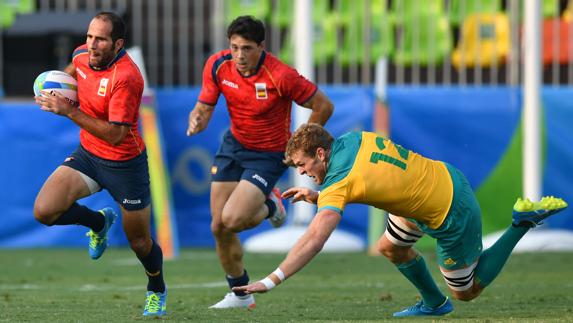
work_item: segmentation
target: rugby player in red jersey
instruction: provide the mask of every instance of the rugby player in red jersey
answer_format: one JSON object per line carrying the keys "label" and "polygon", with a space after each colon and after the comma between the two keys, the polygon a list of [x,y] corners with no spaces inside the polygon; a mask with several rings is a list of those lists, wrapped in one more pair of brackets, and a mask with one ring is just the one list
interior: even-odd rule
{"label": "rugby player in red jersey", "polygon": [[75,202],[103,189],[108,190],[121,209],[123,227],[131,247],[143,265],[148,278],[146,301],[143,316],[160,316],[165,314],[166,292],[162,269],[163,259],[161,247],[152,240],[150,225],[150,186],[146,149],[138,130],[139,109],[144,86],[142,75],[124,48],[126,28],[121,18],[114,13],[100,12],[91,20],[87,33],[86,44],[74,50],[72,62],[65,70],[78,80],[79,107],[73,107],[62,95],[34,97],[42,110],[67,117],[80,127],[80,144],[76,151],[57,168],[45,182],[36,199],[34,207],[34,217],[44,225],[80,225],[90,228],[89,256],[94,259],[101,257],[108,244],[107,234],[116,217],[114,210],[108,207],[97,212]]}
{"label": "rugby player in red jersey", "polygon": [[[187,135],[192,136],[206,128],[220,95],[225,97],[230,116],[231,124],[216,155],[212,169],[211,198],[212,229],[216,242],[216,249],[230,288],[247,284],[249,278],[243,264],[243,251],[237,233],[256,226],[267,218],[274,227],[282,226],[286,216],[279,192],[273,187],[287,168],[283,161],[286,144],[290,136],[292,101],[313,111],[307,121],[324,125],[333,112],[333,104],[314,84],[303,77],[294,69],[283,63],[264,49],[265,28],[262,22],[250,16],[237,17],[228,27],[227,32],[230,48],[212,55],[207,61],[204,68],[202,89],[195,107],[190,113]],[[210,308],[254,307],[254,297],[243,292],[231,292]]]}

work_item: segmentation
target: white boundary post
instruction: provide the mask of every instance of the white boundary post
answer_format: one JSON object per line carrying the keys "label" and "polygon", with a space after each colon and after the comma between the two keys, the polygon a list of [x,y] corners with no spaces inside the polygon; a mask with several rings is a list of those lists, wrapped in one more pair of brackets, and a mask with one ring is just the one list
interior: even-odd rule
{"label": "white boundary post", "polygon": [[540,125],[540,84],[541,58],[540,53],[541,39],[541,8],[539,0],[525,0],[524,41],[524,77],[523,92],[524,96],[523,119],[523,189],[523,194],[525,198],[529,198],[537,202],[541,196],[541,160],[540,156],[541,152]]}

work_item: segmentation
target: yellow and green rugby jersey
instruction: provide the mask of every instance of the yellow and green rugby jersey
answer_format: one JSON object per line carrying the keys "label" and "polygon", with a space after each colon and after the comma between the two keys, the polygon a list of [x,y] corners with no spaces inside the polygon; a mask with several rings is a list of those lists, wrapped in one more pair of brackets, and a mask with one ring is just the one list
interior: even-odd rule
{"label": "yellow and green rugby jersey", "polygon": [[438,228],[444,220],[449,210],[453,197],[453,186],[451,177],[444,163],[426,158],[386,139],[370,132],[350,132],[335,140],[332,145],[330,159],[326,176],[321,188],[318,200],[318,209],[331,209],[341,214],[346,204],[355,203],[367,204],[387,211],[395,215],[415,219],[433,229]]}

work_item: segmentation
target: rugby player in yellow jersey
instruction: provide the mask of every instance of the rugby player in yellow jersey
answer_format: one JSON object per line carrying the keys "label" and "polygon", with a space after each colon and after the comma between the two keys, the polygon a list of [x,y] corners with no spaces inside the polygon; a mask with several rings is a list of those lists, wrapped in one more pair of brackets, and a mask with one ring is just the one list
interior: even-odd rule
{"label": "rugby player in yellow jersey", "polygon": [[366,132],[350,132],[335,140],[324,128],[317,124],[307,124],[301,126],[289,140],[285,153],[287,162],[301,173],[312,177],[316,183],[321,185],[321,191],[316,192],[306,188],[295,187],[283,192],[283,198],[293,198],[293,202],[304,201],[318,204],[318,212],[306,232],[289,252],[286,258],[273,273],[260,281],[233,289],[249,293],[262,293],[268,291],[303,268],[320,250],[342,218],[344,207],[350,203],[361,203],[383,209],[391,213],[384,233],[378,242],[378,248],[421,293],[421,301],[394,314],[394,316],[418,316],[443,315],[453,311],[452,303],[438,288],[428,270],[423,257],[412,247],[425,233],[437,240],[437,258],[441,271],[453,297],[465,301],[473,300],[498,275],[516,244],[529,229],[541,223],[543,219],[566,208],[568,203],[556,197],[545,197],[539,202],[518,199],[514,207],[512,224],[494,245],[482,252],[481,211],[475,196],[465,176],[458,170],[447,163],[426,158],[374,133]]}

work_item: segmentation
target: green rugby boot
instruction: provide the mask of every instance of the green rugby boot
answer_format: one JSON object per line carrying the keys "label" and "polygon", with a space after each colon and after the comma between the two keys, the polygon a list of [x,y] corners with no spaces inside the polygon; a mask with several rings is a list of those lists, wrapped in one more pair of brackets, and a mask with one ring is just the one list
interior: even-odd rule
{"label": "green rugby boot", "polygon": [[562,199],[551,196],[547,196],[542,198],[540,202],[533,202],[528,199],[523,200],[519,197],[513,207],[513,226],[525,226],[534,227],[543,223],[544,219],[565,209],[569,205]]}
{"label": "green rugby boot", "polygon": [[166,289],[163,293],[150,291],[147,291],[146,297],[146,301],[144,310],[143,315],[146,316],[162,316],[166,314],[166,296],[167,292]]}
{"label": "green rugby boot", "polygon": [[101,231],[97,233],[91,230],[85,235],[90,238],[88,251],[90,256],[94,261],[101,257],[108,245],[108,240],[107,233],[117,217],[117,216],[113,209],[108,207],[98,211],[104,216],[105,220],[104,227]]}

